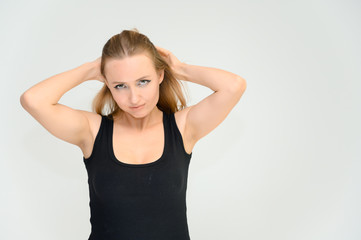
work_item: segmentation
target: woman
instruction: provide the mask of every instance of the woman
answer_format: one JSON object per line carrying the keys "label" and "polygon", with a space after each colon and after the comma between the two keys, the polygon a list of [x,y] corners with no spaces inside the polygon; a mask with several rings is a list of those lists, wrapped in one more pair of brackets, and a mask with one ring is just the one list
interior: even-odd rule
{"label": "woman", "polygon": [[[232,73],[218,69],[191,65],[180,62],[170,51],[153,45],[150,40],[136,29],[126,30],[110,38],[103,48],[102,56],[94,61],[85,63],[73,69],[53,76],[35,85],[21,95],[21,104],[33,117],[53,135],[80,148],[83,153],[83,160],[87,170],[89,187],[92,230],[89,239],[109,239],[183,240],[190,239],[186,213],[186,195],[188,168],[195,143],[210,132],[223,121],[239,100],[246,88],[246,83],[243,78]],[[57,102],[69,90],[88,80],[98,80],[105,84],[93,101],[93,112],[73,109]],[[193,106],[187,107],[179,80],[190,81],[210,88],[215,92]],[[108,113],[103,112],[108,108]]]}

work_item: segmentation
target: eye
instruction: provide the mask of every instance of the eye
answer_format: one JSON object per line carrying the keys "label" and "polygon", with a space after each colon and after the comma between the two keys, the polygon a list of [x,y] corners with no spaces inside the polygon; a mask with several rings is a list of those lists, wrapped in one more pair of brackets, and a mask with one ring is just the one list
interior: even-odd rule
{"label": "eye", "polygon": [[[138,85],[142,87],[146,85],[150,82],[152,81],[150,80],[139,80],[138,83],[139,83]],[[125,87],[125,85],[123,84],[119,84],[114,87],[116,89],[124,89]]]}
{"label": "eye", "polygon": [[117,89],[122,89],[124,87],[120,87],[118,88],[118,86],[124,86],[124,84],[120,84],[118,85],[117,85],[113,88]]}
{"label": "eye", "polygon": [[141,80],[138,82],[143,83],[139,85],[141,86],[147,85],[150,81],[151,80],[149,80]]}

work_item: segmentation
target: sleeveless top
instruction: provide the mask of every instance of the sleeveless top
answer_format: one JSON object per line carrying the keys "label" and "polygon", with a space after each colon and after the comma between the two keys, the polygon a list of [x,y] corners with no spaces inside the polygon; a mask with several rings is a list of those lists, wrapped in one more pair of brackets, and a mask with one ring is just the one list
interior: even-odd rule
{"label": "sleeveless top", "polygon": [[119,161],[115,156],[113,148],[113,131],[114,121],[106,116],[102,116],[101,124],[96,137],[91,155],[87,158],[83,158],[88,177],[91,232],[88,240],[190,240],[187,219],[186,194],[188,173],[188,169],[192,153],[188,154],[185,150],[182,137],[175,121],[174,113],[168,114],[163,111],[164,146],[162,156],[156,161],[143,164],[131,164]]}

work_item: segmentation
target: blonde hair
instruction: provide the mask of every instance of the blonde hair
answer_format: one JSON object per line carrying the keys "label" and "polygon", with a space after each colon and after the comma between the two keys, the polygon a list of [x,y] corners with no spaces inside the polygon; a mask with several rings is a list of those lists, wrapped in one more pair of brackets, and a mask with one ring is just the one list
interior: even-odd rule
{"label": "blonde hair", "polygon": [[[125,30],[120,33],[113,36],[108,40],[104,46],[102,51],[100,72],[105,79],[104,67],[108,59],[121,59],[139,54],[145,54],[151,58],[157,73],[162,70],[164,70],[164,78],[159,87],[159,98],[157,106],[160,110],[168,113],[174,113],[186,107],[186,101],[182,89],[183,85],[180,81],[176,79],[174,74],[168,63],[164,60],[148,37],[140,33],[136,27],[130,30]],[[112,119],[116,115],[123,112],[114,100],[112,95],[107,85],[104,82],[104,85],[94,98],[92,104],[92,110],[101,115],[107,116]]]}

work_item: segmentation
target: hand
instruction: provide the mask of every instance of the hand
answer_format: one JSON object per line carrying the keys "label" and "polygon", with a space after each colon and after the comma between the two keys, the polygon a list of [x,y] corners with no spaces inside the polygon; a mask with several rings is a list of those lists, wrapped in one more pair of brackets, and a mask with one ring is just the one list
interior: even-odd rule
{"label": "hand", "polygon": [[103,76],[100,71],[101,59],[101,57],[98,57],[97,59],[91,62],[92,66],[91,79],[94,79],[99,81],[105,83],[106,79]]}
{"label": "hand", "polygon": [[155,46],[158,51],[160,54],[165,60],[176,75],[176,78],[178,79],[180,78],[179,71],[180,73],[180,69],[183,63],[176,58],[174,54],[168,50],[165,49],[158,46]]}

